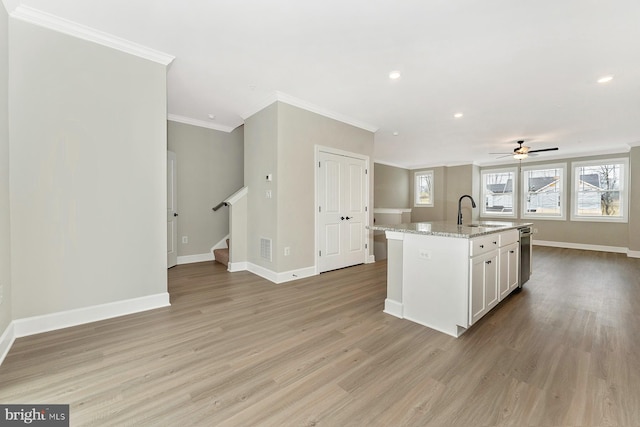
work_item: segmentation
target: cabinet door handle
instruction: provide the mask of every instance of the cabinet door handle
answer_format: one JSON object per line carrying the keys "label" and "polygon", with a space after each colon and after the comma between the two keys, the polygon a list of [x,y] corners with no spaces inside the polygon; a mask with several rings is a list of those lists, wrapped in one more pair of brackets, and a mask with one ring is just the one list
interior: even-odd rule
{"label": "cabinet door handle", "polygon": [[483,248],[484,248],[484,245],[481,245],[478,247]]}
{"label": "cabinet door handle", "polygon": [[497,245],[497,241],[493,241],[494,246],[496,243]]}
{"label": "cabinet door handle", "polygon": [[515,251],[513,250],[508,251],[511,253],[515,253]]}
{"label": "cabinet door handle", "polygon": [[486,261],[486,264],[491,264],[491,260],[487,260],[489,261]]}

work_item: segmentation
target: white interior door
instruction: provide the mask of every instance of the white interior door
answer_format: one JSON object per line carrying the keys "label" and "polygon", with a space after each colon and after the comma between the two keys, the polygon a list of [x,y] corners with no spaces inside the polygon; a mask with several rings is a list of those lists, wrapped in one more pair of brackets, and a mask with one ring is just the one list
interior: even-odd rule
{"label": "white interior door", "polygon": [[327,271],[363,263],[365,262],[366,216],[366,162],[362,159],[319,151],[318,199],[319,272]]}
{"label": "white interior door", "polygon": [[178,216],[177,209],[177,192],[176,157],[175,153],[168,151],[167,154],[167,265],[169,269],[177,264],[177,239],[178,235],[177,230],[177,220]]}

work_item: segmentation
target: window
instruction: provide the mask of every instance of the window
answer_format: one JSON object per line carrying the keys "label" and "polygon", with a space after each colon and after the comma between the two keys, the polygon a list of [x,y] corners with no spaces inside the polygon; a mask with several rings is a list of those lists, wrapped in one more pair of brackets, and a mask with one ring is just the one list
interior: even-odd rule
{"label": "window", "polygon": [[482,185],[481,192],[482,199],[481,216],[494,217],[504,217],[515,218],[515,208],[516,169],[510,168],[511,169],[491,170],[485,170],[481,172]]}
{"label": "window", "polygon": [[560,219],[565,219],[566,215],[565,200],[565,176],[566,164],[556,164],[531,167],[523,167],[523,195],[522,218],[529,218]]}
{"label": "window", "polygon": [[414,176],[414,203],[416,207],[434,207],[433,192],[433,187],[434,175],[433,171],[423,171],[421,172],[416,172]]}
{"label": "window", "polygon": [[573,171],[573,189],[572,194],[573,204],[571,220],[598,221],[626,222],[628,207],[628,159],[606,159],[596,161],[572,163]]}

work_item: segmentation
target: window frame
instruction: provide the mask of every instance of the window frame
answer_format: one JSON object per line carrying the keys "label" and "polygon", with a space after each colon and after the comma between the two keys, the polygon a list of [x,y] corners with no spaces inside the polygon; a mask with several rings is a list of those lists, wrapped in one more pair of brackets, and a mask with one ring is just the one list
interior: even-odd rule
{"label": "window frame", "polygon": [[[518,167],[509,167],[507,168],[498,168],[481,170],[480,175],[480,218],[509,218],[516,219],[518,212]],[[512,213],[506,213],[486,212],[486,194],[485,175],[494,174],[499,173],[511,173],[513,178],[512,189]]]}
{"label": "window frame", "polygon": [[[571,197],[572,208],[571,209],[571,221],[577,221],[599,222],[620,223],[628,223],[629,202],[629,180],[630,176],[629,169],[629,158],[607,158],[603,159],[571,162],[571,180],[572,184]],[[606,165],[604,164],[618,164],[622,165],[621,181],[619,192],[620,193],[621,215],[616,217],[606,216],[590,216],[578,214],[578,182],[579,176],[576,172],[578,168],[588,166]]]}
{"label": "window frame", "polygon": [[[551,164],[541,164],[521,167],[522,180],[521,218],[526,219],[562,220],[566,220],[567,204],[567,163],[555,163]],[[558,169],[561,171],[560,182],[560,214],[544,214],[533,212],[528,212],[527,207],[527,198],[529,191],[527,187],[528,181],[526,173],[533,170],[547,170],[549,169]]]}
{"label": "window frame", "polygon": [[[414,176],[413,185],[414,183],[413,199],[414,207],[434,207],[435,177],[433,170],[414,171]],[[419,187],[418,182],[418,178],[424,176],[431,176],[430,201],[430,203],[419,203],[418,191]]]}

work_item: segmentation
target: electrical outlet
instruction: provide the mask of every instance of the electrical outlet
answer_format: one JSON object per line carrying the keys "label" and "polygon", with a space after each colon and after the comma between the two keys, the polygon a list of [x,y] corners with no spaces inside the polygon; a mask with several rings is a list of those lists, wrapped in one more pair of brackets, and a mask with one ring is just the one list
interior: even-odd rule
{"label": "electrical outlet", "polygon": [[538,229],[536,228],[533,229],[533,234],[537,234],[538,233]]}
{"label": "electrical outlet", "polygon": [[272,191],[270,190],[266,190],[265,194],[265,198],[270,199],[272,198]]}
{"label": "electrical outlet", "polygon": [[284,250],[284,256],[289,256],[290,254],[290,247],[285,247]]}
{"label": "electrical outlet", "polygon": [[188,242],[188,236],[182,236],[182,242],[183,244],[187,244]]}
{"label": "electrical outlet", "polygon": [[427,250],[423,249],[419,249],[419,258],[429,260],[427,259],[431,259],[431,252]]}

